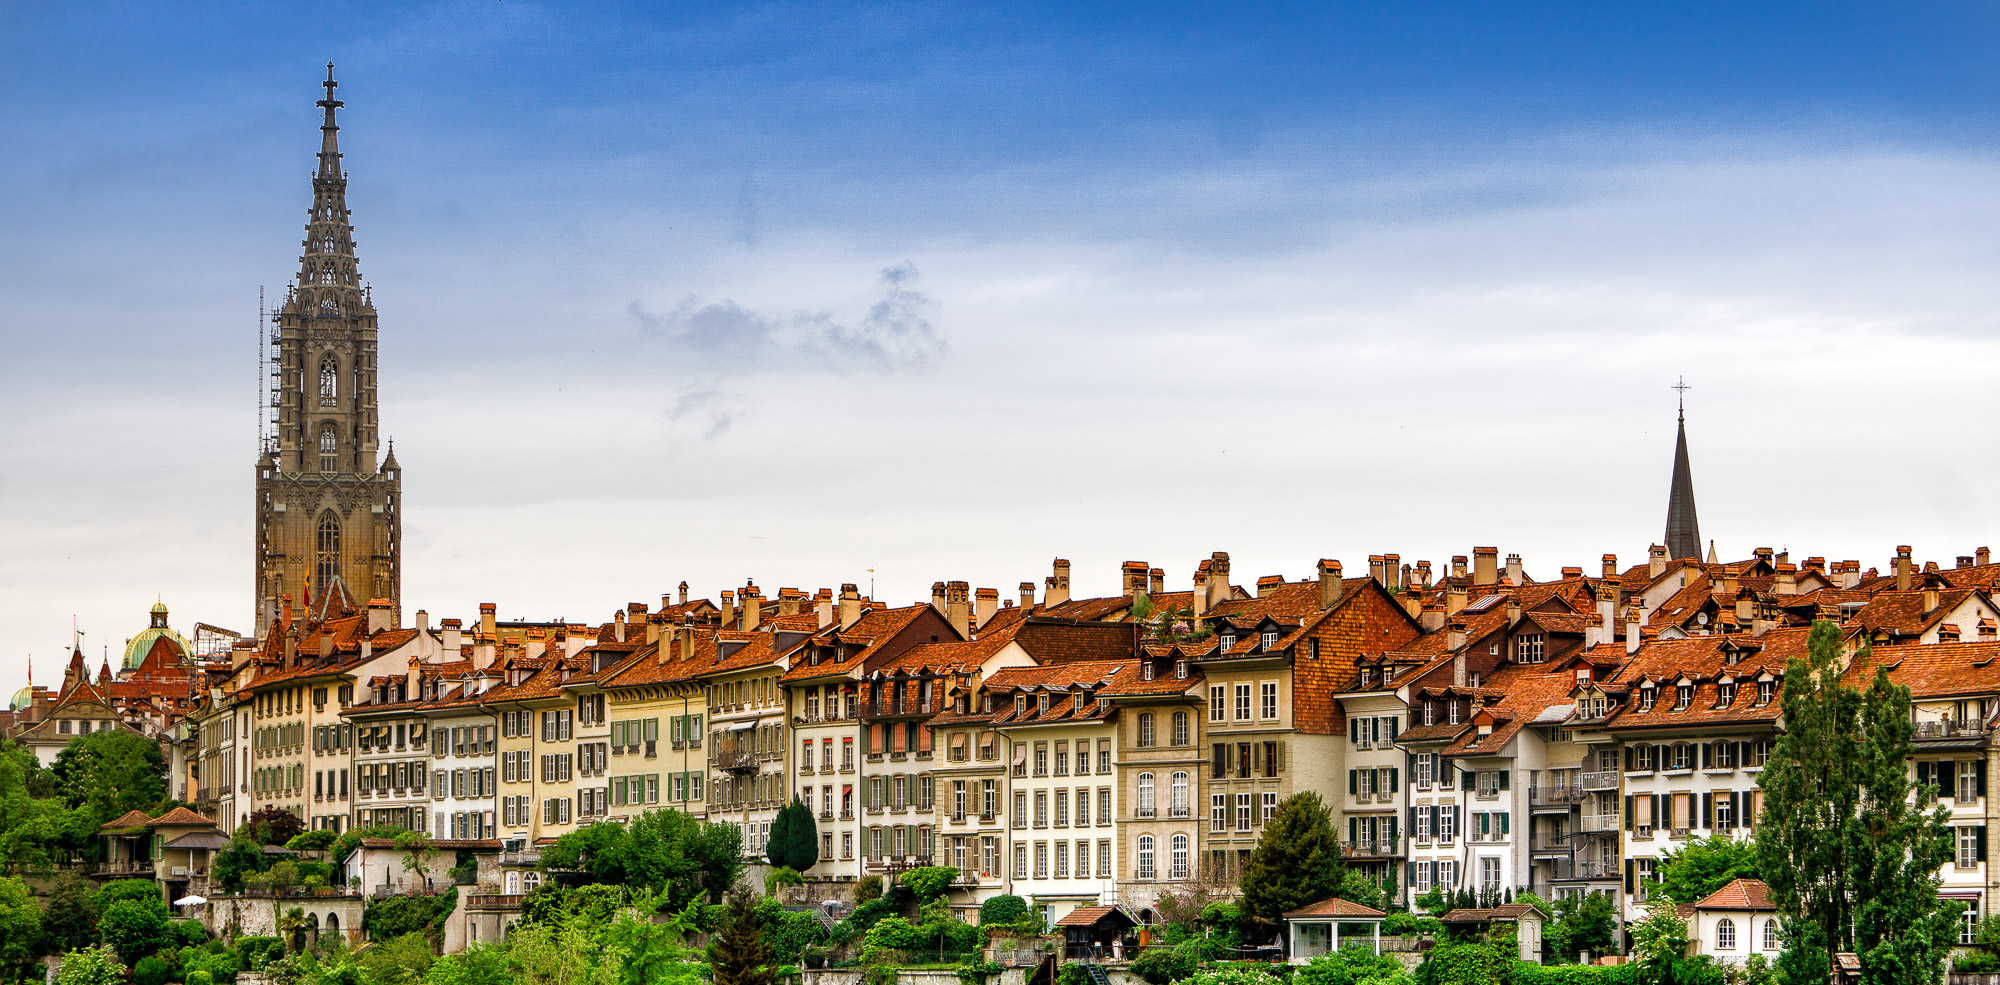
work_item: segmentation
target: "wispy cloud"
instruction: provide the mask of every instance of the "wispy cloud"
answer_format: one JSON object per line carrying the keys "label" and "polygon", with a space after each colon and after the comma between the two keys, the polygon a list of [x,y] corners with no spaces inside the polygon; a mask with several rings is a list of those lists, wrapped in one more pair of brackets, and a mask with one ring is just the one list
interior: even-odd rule
{"label": "wispy cloud", "polygon": [[696,384],[680,391],[666,415],[671,423],[685,422],[700,428],[703,441],[714,440],[729,430],[743,412],[745,403],[744,395],[709,384]]}
{"label": "wispy cloud", "polygon": [[834,373],[871,372],[884,374],[926,371],[945,357],[949,347],[933,322],[934,302],[914,286],[920,274],[914,264],[907,261],[883,269],[879,275],[880,297],[859,320],[847,323],[828,311],[796,312],[786,316],[768,316],[729,299],[711,302],[691,295],[666,312],[655,312],[636,299],[627,307],[628,314],[642,335],[665,342],[677,354],[714,373],[731,376],[772,369],[818,369]]}

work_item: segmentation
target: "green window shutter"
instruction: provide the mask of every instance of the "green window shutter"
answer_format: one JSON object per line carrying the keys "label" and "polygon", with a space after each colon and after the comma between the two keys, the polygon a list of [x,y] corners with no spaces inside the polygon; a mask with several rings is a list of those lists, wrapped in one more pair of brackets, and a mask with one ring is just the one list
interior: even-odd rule
{"label": "green window shutter", "polygon": [[1502,812],[1498,815],[1499,819],[1499,830],[1502,835],[1506,835],[1510,833],[1510,812]]}
{"label": "green window shutter", "polygon": [[1349,817],[1349,838],[1348,840],[1350,845],[1358,840],[1358,818]]}
{"label": "green window shutter", "polygon": [[[1634,795],[1626,795],[1624,799],[1624,829],[1629,832],[1634,830],[1634,816],[1633,803]],[[1629,885],[1627,891],[1630,892]]]}
{"label": "green window shutter", "polygon": [[1985,825],[1975,826],[1976,861],[1983,862],[1987,861],[1987,829]]}
{"label": "green window shutter", "polygon": [[1391,793],[1399,792],[1399,781],[1400,769],[1392,766],[1389,770],[1389,788]]}
{"label": "green window shutter", "polygon": [[1348,772],[1348,791],[1350,795],[1355,795],[1358,791],[1358,770],[1350,769]]}

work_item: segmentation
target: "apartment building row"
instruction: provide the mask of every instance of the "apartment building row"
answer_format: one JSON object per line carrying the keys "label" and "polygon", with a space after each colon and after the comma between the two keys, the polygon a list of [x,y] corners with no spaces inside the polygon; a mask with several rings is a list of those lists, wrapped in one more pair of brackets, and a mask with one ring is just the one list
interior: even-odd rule
{"label": "apartment building row", "polygon": [[1628,919],[1640,915],[1660,857],[1693,836],[1749,836],[1761,801],[1755,781],[1775,739],[1783,672],[1817,617],[1838,621],[1850,653],[1863,643],[1919,696],[1917,775],[1946,791],[1960,848],[1946,887],[1982,915],[1995,888],[1986,869],[1988,738],[2000,691],[1983,667],[1996,647],[1993,566],[1973,554],[1954,567],[1917,566],[1900,550],[1888,575],[1763,550],[1735,563],[1667,558],[1657,547],[1642,565],[1532,579],[1519,560],[1482,547],[1432,579],[1429,564],[1376,555],[1361,578],[1323,560],[1311,578],[1233,585],[1225,553],[1198,563],[1189,590],[1165,591],[1163,571],[1135,561],[1121,568],[1119,594],[1072,599],[1066,561],[1003,605],[996,591],[939,582],[929,603],[888,607],[855,592],[780,590],[773,604],[752,584],[709,601],[669,596],[655,609],[632,603],[601,624],[500,622],[489,605],[469,628],[452,619],[397,628],[388,610],[336,598],[276,622],[190,714],[185,756],[196,803],[226,826],[263,807],[284,807],[318,828],[401,826],[501,857],[499,894],[533,888],[539,849],[576,826],[669,806],[741,827],[746,856],[760,856],[777,809],[796,796],[814,809],[822,856],[807,878],[838,884],[923,863],[959,867],[963,908],[999,891],[1027,895],[1054,917],[1074,906],[1116,901],[1145,912],[1160,891],[1195,882],[1231,886],[1275,806],[1295,791],[1317,791],[1334,807],[1349,864],[1393,883],[1406,901],[1434,888],[1616,894]]}

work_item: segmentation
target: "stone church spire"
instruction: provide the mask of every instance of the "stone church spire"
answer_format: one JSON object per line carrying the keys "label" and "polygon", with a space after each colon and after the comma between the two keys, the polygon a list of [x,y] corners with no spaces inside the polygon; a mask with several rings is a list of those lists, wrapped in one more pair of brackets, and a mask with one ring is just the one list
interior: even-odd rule
{"label": "stone church spire", "polygon": [[1664,540],[1671,558],[1701,558],[1701,544],[1685,428],[1684,405],[1684,392],[1688,387],[1682,382],[1677,382],[1675,389],[1680,392],[1680,404],[1677,414],[1677,439]]}
{"label": "stone church spire", "polygon": [[312,179],[312,202],[298,265],[298,276],[275,318],[272,403],[276,411],[276,440],[260,454],[257,485],[257,627],[261,635],[283,611],[285,598],[298,603],[294,612],[313,611],[317,599],[352,597],[362,604],[379,597],[400,611],[400,468],[392,459],[377,463],[380,429],[377,384],[377,312],[359,274],[335,111],[343,107],[330,62],[322,100],[321,145]]}

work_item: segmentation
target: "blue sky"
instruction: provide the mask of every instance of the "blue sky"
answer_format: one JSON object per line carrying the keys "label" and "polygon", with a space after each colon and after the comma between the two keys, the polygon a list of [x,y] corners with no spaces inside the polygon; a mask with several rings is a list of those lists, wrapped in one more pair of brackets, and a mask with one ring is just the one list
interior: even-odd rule
{"label": "blue sky", "polygon": [[[1660,533],[1671,444],[1671,379],[1686,374],[1704,529],[1730,555],[1765,544],[1881,565],[1899,542],[1941,562],[1994,539],[1987,508],[2000,468],[1979,450],[1995,328],[2000,9],[1987,5],[1693,4],[1393,4],[1175,8],[1161,5],[574,5],[479,2],[436,5],[0,6],[0,312],[0,448],[0,676],[34,652],[49,676],[76,614],[97,649],[137,630],[154,595],[167,596],[179,624],[246,622],[256,290],[279,294],[296,262],[324,62],[336,60],[362,268],[383,313],[385,422],[409,476],[408,607],[453,616],[493,599],[509,614],[589,618],[687,579],[704,595],[743,582],[816,588],[876,576],[885,598],[915,599],[937,578],[1010,588],[1070,556],[1082,590],[1110,590],[1120,560],[1151,560],[1179,584],[1210,550],[1232,550],[1246,579],[1389,551],[1441,562],[1479,542],[1525,553],[1531,572],[1642,552]],[[1863,489],[1819,490],[1799,455],[1849,464]]]}

